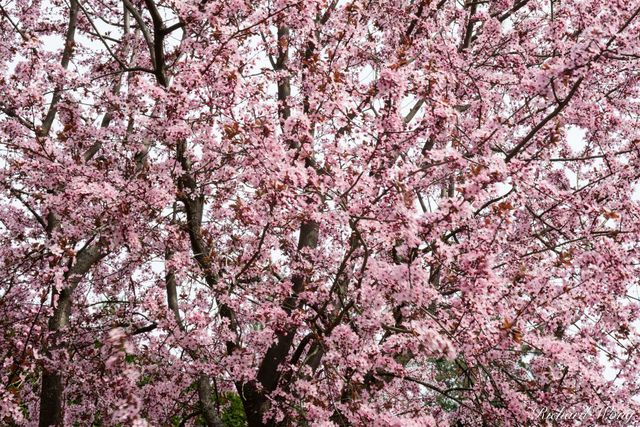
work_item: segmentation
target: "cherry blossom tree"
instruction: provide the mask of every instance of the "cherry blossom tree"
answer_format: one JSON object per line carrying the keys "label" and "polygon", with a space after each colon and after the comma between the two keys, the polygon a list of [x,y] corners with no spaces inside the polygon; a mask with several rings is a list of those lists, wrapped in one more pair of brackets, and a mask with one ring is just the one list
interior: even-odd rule
{"label": "cherry blossom tree", "polygon": [[512,426],[575,425],[575,420],[543,414],[578,412],[595,425],[629,426],[630,421],[612,414],[639,416],[638,301],[640,205],[635,194],[640,172],[640,2],[613,0],[267,0],[4,0],[0,2],[0,363],[0,425],[415,426]]}

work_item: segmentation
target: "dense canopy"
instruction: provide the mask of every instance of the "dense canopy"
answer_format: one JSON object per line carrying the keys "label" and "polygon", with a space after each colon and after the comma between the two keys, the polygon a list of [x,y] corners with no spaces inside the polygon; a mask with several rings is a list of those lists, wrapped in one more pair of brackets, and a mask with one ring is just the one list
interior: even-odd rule
{"label": "dense canopy", "polygon": [[638,346],[640,206],[635,188],[640,177],[640,1],[592,0],[2,0],[0,14],[0,425],[89,426],[509,426],[576,425],[575,417],[601,425],[627,426],[640,415]]}

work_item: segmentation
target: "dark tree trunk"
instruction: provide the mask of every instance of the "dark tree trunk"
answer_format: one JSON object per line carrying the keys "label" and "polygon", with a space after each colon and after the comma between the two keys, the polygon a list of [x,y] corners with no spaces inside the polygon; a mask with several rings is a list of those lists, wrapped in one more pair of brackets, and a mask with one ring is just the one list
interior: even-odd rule
{"label": "dark tree trunk", "polygon": [[42,378],[42,389],[40,397],[41,398],[39,420],[39,427],[59,426],[63,426],[62,401],[63,390],[62,383],[62,378],[60,373],[56,371],[44,371]]}
{"label": "dark tree trunk", "polygon": [[[75,263],[66,276],[67,287],[61,291],[54,290],[53,297],[55,304],[54,312],[49,321],[49,331],[53,333],[51,337],[54,342],[59,340],[69,324],[73,292],[82,278],[103,255],[97,245],[92,245],[84,248],[78,252]],[[53,368],[45,368],[42,377],[42,383],[40,396],[39,427],[59,426],[63,425],[63,378],[60,370]],[[44,350],[48,353],[48,349]]]}

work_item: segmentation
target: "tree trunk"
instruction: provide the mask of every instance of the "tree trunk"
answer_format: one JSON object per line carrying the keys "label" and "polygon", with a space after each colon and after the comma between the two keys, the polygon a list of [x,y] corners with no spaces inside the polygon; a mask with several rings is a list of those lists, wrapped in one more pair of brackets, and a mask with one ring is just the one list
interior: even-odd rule
{"label": "tree trunk", "polygon": [[[42,387],[40,397],[39,427],[59,426],[63,426],[62,398],[63,394],[62,376],[59,370],[45,368],[42,377]],[[71,293],[69,289],[65,289],[60,292],[54,291],[53,295],[54,301],[57,296],[57,304],[54,310],[54,314],[49,321],[49,331],[53,332],[62,330],[68,325],[71,305]]]}
{"label": "tree trunk", "polygon": [[[218,415],[215,407],[212,401],[212,394],[210,382],[210,378],[205,374],[201,374],[198,378],[197,385],[199,403],[201,413],[205,420],[207,427],[225,427]],[[183,332],[187,331],[182,320],[179,311],[177,292],[177,284],[174,271],[168,271],[165,278],[166,283],[167,301],[169,307],[173,314],[179,329]],[[186,350],[194,361],[199,359],[199,355],[194,351]],[[169,261],[174,254],[168,250],[165,255],[165,260]]]}
{"label": "tree trunk", "polygon": [[[54,288],[52,299],[54,310],[53,314],[49,321],[49,331],[58,339],[64,332],[69,323],[73,292],[83,277],[90,269],[103,255],[97,245],[92,245],[84,248],[78,252],[74,266],[65,275],[67,287],[59,291]],[[39,427],[59,426],[63,425],[63,380],[61,371],[56,368],[45,368],[42,377],[42,384],[40,396],[39,421]]]}
{"label": "tree trunk", "polygon": [[[63,420],[62,409],[62,398],[63,390],[61,374],[57,370],[49,371],[45,369],[43,373],[40,399],[39,426],[44,427],[62,425]],[[53,332],[63,329],[68,325],[71,303],[71,296],[73,289],[70,284],[69,288],[62,290],[59,294],[55,289],[53,295],[54,301],[57,295],[57,304],[54,309],[54,313],[49,322],[49,330]],[[61,63],[63,69],[67,69],[73,52],[79,9],[79,4],[77,0],[70,0],[69,17]],[[36,132],[39,136],[45,136],[49,133],[57,112],[56,104],[61,100],[62,87],[56,87],[48,112],[43,120],[42,125]],[[47,234],[51,234],[58,226],[59,222],[52,210],[48,215]]]}

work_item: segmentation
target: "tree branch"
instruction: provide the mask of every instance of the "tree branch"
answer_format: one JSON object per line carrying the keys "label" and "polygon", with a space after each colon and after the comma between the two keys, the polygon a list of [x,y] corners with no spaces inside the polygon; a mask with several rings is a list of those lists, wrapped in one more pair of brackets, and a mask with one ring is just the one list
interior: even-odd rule
{"label": "tree branch", "polygon": [[573,85],[569,93],[556,108],[539,123],[524,137],[522,141],[515,146],[512,150],[508,152],[505,158],[505,162],[509,162],[522,150],[526,147],[526,146],[545,125],[562,111],[568,104],[577,91],[584,78],[580,77]]}

